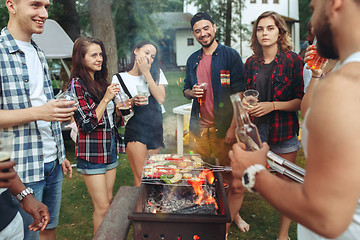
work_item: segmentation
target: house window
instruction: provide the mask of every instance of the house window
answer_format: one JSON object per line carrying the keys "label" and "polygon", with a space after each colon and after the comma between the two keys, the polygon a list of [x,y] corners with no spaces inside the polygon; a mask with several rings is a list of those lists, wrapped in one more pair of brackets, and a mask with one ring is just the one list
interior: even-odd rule
{"label": "house window", "polygon": [[250,0],[250,3],[256,3],[256,0]]}
{"label": "house window", "polygon": [[275,4],[279,4],[279,0],[274,0],[273,3]]}
{"label": "house window", "polygon": [[193,46],[194,44],[194,39],[192,38],[188,38],[187,41],[187,45],[189,46]]}
{"label": "house window", "polygon": [[269,2],[266,0],[262,0],[263,5],[264,4],[267,4]]}

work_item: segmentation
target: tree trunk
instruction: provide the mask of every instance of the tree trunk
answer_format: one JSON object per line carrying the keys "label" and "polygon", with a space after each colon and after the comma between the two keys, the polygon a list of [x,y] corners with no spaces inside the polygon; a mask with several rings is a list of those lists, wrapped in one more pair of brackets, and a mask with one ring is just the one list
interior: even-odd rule
{"label": "tree trunk", "polygon": [[53,0],[54,6],[58,6],[62,5],[61,8],[62,8],[61,15],[56,16],[57,19],[55,19],[62,27],[72,40],[75,41],[80,35],[79,16],[76,10],[76,1],[74,0]]}
{"label": "tree trunk", "polygon": [[110,81],[113,75],[118,72],[117,53],[116,40],[115,36],[115,32],[113,24],[111,8],[111,0],[89,0],[88,5],[89,3],[89,8],[91,24],[92,32],[94,37],[102,40],[105,46],[107,57],[107,65],[109,72],[109,76],[108,81]]}
{"label": "tree trunk", "polygon": [[225,45],[231,47],[231,30],[232,12],[232,0],[227,0],[226,18],[225,39]]}

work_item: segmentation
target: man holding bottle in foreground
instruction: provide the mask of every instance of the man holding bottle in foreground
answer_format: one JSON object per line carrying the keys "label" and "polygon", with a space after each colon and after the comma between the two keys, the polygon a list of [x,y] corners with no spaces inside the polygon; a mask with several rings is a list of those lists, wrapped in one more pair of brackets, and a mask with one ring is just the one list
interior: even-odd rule
{"label": "man holding bottle in foreground", "polygon": [[[315,90],[302,127],[302,141],[307,162],[304,184],[298,184],[286,181],[271,174],[265,170],[267,152],[269,148],[265,142],[260,150],[252,152],[243,151],[240,144],[235,144],[229,154],[233,170],[233,174],[239,185],[242,179],[242,185],[259,193],[280,212],[299,223],[298,230],[298,239],[323,239],[327,238],[346,239],[357,239],[360,234],[360,163],[358,159],[360,155],[360,141],[358,135],[360,131],[360,110],[358,106],[360,99],[360,33],[354,30],[360,20],[360,0],[311,0],[311,8],[313,9],[312,24],[318,43],[318,52],[323,57],[331,59],[339,57],[342,67],[320,80]],[[307,60],[312,57],[307,56]]]}

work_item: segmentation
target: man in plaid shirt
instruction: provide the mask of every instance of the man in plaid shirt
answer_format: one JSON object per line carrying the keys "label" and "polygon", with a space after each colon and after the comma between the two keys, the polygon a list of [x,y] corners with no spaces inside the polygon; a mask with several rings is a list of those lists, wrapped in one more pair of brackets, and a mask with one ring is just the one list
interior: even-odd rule
{"label": "man in plaid shirt", "polygon": [[[58,219],[61,202],[62,176],[68,169],[70,178],[72,171],[70,163],[65,157],[65,152],[60,125],[59,121],[65,121],[69,120],[76,108],[67,108],[74,101],[66,101],[62,102],[54,100],[54,95],[48,73],[48,68],[44,53],[39,48],[31,39],[33,33],[42,34],[45,21],[48,17],[49,0],[28,1],[22,0],[7,0],[6,4],[9,14],[8,26],[1,31],[0,40],[0,130],[6,132],[12,132],[14,136],[13,150],[11,158],[17,162],[16,170],[19,176],[26,186],[34,189],[35,197],[48,206],[50,214],[50,221],[46,229],[40,233],[40,238],[56,239],[55,229],[58,223]],[[28,227],[32,222],[32,217],[20,209],[24,221],[25,239],[39,239],[39,232],[29,232]]]}

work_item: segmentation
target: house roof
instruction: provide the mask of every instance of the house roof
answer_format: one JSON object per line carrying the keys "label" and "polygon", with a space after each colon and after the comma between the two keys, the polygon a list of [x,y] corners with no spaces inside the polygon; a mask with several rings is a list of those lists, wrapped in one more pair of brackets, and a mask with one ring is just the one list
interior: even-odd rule
{"label": "house roof", "polygon": [[193,15],[189,13],[175,12],[162,12],[158,13],[151,14],[153,19],[160,29],[171,29],[175,30],[180,29],[191,29],[190,22],[191,19]]}

